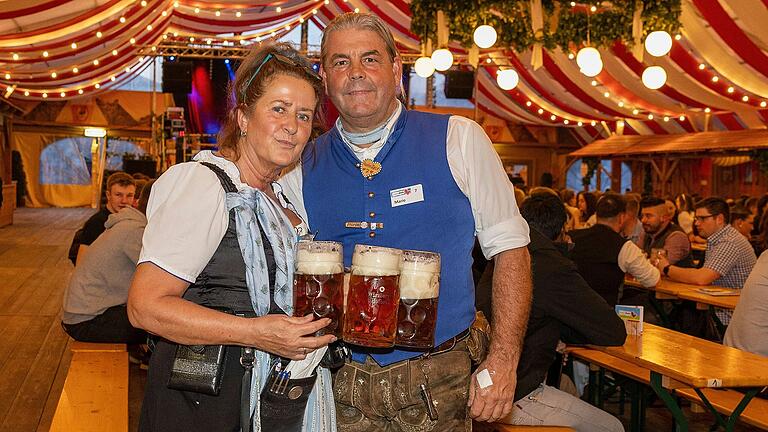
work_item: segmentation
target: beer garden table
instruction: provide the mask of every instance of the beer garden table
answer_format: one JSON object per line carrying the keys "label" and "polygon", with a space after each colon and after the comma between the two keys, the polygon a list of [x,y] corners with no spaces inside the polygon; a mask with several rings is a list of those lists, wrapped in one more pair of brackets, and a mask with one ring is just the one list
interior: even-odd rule
{"label": "beer garden table", "polygon": [[651,387],[673,414],[677,431],[688,431],[687,419],[670,391],[676,388],[687,387],[693,388],[710,411],[716,416],[720,416],[701,390],[703,388],[745,388],[745,394],[738,406],[727,419],[726,430],[732,430],[741,413],[760,389],[768,384],[768,358],[657,326],[645,323],[643,334],[639,336],[628,336],[624,345],[616,347],[589,346],[590,347],[649,370]]}
{"label": "beer garden table", "polygon": [[651,303],[659,314],[665,326],[670,326],[669,318],[663,309],[656,300],[682,299],[696,302],[697,309],[704,310],[710,310],[716,323],[722,332],[725,328],[714,313],[714,307],[717,307],[731,310],[735,309],[740,297],[739,290],[733,290],[731,295],[712,295],[699,291],[704,288],[714,288],[720,290],[727,290],[728,288],[713,286],[702,286],[682,283],[673,281],[662,277],[655,287],[644,287],[637,282],[633,277],[627,275],[623,284],[636,288],[644,289],[655,292],[654,298],[651,298]]}

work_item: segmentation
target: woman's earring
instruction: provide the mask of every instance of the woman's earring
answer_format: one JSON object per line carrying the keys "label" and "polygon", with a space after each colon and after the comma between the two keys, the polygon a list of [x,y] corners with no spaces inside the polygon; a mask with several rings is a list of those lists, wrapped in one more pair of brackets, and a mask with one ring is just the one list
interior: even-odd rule
{"label": "woman's earring", "polygon": [[241,130],[240,133],[240,137],[245,137],[247,134],[248,133],[244,130]]}

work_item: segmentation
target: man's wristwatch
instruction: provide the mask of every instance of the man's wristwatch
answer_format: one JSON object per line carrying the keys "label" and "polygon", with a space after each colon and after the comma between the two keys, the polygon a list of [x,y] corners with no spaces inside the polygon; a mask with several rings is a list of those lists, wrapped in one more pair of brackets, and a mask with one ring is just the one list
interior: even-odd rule
{"label": "man's wristwatch", "polygon": [[664,275],[665,276],[669,276],[669,272],[671,265],[672,264],[669,264],[664,267],[663,268],[662,272]]}

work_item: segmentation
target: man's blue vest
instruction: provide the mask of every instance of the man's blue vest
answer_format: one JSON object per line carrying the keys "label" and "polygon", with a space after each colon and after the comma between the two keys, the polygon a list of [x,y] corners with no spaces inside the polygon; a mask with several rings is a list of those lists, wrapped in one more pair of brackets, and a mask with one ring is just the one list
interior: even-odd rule
{"label": "man's blue vest", "polygon": [[[437,346],[468,328],[474,320],[474,287],[471,270],[475,225],[470,203],[455,181],[448,164],[446,146],[448,116],[403,110],[386,143],[374,159],[382,165],[381,172],[369,179],[362,176],[359,166],[360,162],[344,142],[336,128],[321,136],[303,159],[303,197],[311,230],[318,233],[316,239],[343,242],[345,266],[350,266],[355,244],[362,244],[438,252],[441,256],[441,274],[435,342]],[[390,191],[400,190],[401,197],[406,191],[402,188],[421,184],[425,200],[392,207]],[[420,352],[397,350],[372,356],[381,366],[417,356]],[[367,352],[353,348],[355,361],[364,362]],[[368,222],[366,227],[345,228],[347,222]],[[372,229],[371,223],[384,225]]]}

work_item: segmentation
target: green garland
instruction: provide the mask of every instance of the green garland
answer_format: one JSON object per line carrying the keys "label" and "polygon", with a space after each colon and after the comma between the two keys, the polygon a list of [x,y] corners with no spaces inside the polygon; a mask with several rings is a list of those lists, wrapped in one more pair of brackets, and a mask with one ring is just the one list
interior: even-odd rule
{"label": "green garland", "polygon": [[[536,38],[533,34],[528,0],[412,0],[410,6],[412,13],[411,30],[414,34],[436,40],[436,11],[441,10],[445,13],[451,39],[459,41],[466,47],[472,46],[474,29],[483,24],[492,25],[497,32],[499,38],[494,46],[511,47],[520,53],[535,43],[542,43],[546,49],[553,50],[558,47],[567,52],[586,43],[587,39],[588,17],[585,11],[574,12],[568,0],[542,0],[544,23],[543,34]],[[614,0],[610,8],[589,14],[590,45],[596,47],[610,47],[617,39],[629,46],[634,45],[632,34],[632,23],[635,6],[639,0]],[[642,0],[643,8],[642,16],[644,36],[653,31],[663,30],[675,35],[680,27],[681,0]],[[596,5],[600,8],[599,2],[579,2],[579,4]]]}

